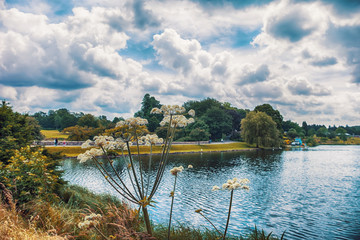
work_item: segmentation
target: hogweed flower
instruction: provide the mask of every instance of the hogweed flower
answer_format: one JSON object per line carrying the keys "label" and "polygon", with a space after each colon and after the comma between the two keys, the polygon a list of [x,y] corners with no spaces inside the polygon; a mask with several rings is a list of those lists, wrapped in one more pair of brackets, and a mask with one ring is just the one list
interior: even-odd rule
{"label": "hogweed flower", "polygon": [[83,163],[92,158],[94,158],[94,157],[103,155],[103,151],[100,149],[95,148],[91,148],[91,149],[86,151],[85,153],[81,154],[79,154],[77,158],[80,162],[81,163]]}
{"label": "hogweed flower", "polygon": [[98,221],[96,221],[102,217],[102,215],[93,213],[87,216],[85,216],[84,221],[80,222],[78,225],[78,226],[80,229],[92,227],[90,226],[96,226],[98,223]]}
{"label": "hogweed flower", "polygon": [[139,139],[145,143],[145,145],[150,145],[161,144],[163,143],[163,139],[158,137],[156,134],[148,134],[145,136],[143,136]]}
{"label": "hogweed flower", "polygon": [[212,187],[212,191],[215,191],[220,190],[220,187],[219,187],[216,185]]}
{"label": "hogweed flower", "polygon": [[195,116],[195,111],[192,109],[188,111],[188,114],[193,117]]}
{"label": "hogweed flower", "polygon": [[177,176],[178,173],[183,171],[184,167],[183,169],[183,166],[178,166],[180,167],[175,167],[170,170],[170,173],[175,176]]}
{"label": "hogweed flower", "polygon": [[250,182],[247,178],[239,180],[236,178],[232,178],[234,179],[229,179],[227,182],[222,185],[222,189],[229,190],[243,189],[249,190],[249,186],[243,184],[246,184]]}
{"label": "hogweed flower", "polygon": [[193,165],[188,165],[189,170],[190,169],[193,168]]}

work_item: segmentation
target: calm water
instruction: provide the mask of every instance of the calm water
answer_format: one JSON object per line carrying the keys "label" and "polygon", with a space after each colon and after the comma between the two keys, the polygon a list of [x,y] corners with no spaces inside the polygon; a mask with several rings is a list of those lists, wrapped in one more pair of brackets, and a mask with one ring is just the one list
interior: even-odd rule
{"label": "calm water", "polygon": [[[221,153],[172,155],[161,185],[155,199],[157,203],[155,208],[150,208],[152,220],[157,223],[167,223],[169,215],[171,199],[169,195],[173,187],[174,177],[168,172],[172,167],[182,165],[187,166],[191,163],[194,167],[179,174],[176,187],[173,219],[173,223],[187,223],[197,227],[206,227],[211,228],[200,215],[195,213],[195,209],[201,208],[207,216],[222,230],[225,226],[230,195],[229,191],[210,191],[213,185],[222,185],[227,179],[235,177],[250,179],[250,191],[235,191],[231,217],[228,231],[233,235],[245,234],[247,230],[256,226],[279,236],[286,230],[286,239],[360,239],[360,146],[320,146],[307,150],[235,152]],[[101,176],[97,169],[91,162],[79,165],[75,159],[66,159],[63,164],[64,174],[64,179],[73,184],[77,184],[99,193],[117,194]],[[122,164],[118,162],[117,167],[124,176],[125,172]],[[149,175],[156,173],[153,168]]]}

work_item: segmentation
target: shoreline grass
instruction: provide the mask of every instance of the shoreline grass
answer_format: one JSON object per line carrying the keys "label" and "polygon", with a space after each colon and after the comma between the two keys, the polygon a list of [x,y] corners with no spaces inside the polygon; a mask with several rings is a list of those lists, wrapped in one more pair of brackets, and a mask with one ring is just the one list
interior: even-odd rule
{"label": "shoreline grass", "polygon": [[[189,153],[208,152],[213,152],[236,151],[247,151],[254,150],[257,149],[243,142],[231,142],[233,143],[209,144],[200,145],[196,144],[176,144],[172,145],[170,153],[173,154]],[[66,156],[64,157],[76,157],[80,154],[85,152],[88,149],[83,149],[79,146],[68,146],[64,147],[46,146],[46,150],[47,148],[50,153],[60,152]],[[150,154],[150,146],[140,146],[140,154]],[[161,154],[161,146],[153,146],[153,154]],[[135,146],[131,146],[131,152],[135,152],[136,150]]]}

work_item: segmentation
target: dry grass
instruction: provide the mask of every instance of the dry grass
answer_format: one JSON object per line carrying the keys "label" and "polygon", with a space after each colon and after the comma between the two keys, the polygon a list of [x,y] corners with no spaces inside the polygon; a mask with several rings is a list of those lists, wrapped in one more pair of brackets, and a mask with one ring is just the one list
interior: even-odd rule
{"label": "dry grass", "polygon": [[53,231],[46,232],[42,230],[37,229],[32,223],[24,220],[17,211],[9,209],[9,207],[4,204],[0,202],[0,240],[25,240],[23,239],[30,240],[51,240],[64,239],[63,237],[57,236]]}
{"label": "dry grass", "polygon": [[70,136],[65,134],[64,134],[60,132],[57,130],[41,130],[41,134],[45,136],[45,139],[53,139],[58,138],[59,140],[64,139],[66,139]]}
{"label": "dry grass", "polygon": [[[210,144],[198,145],[193,145],[187,144],[181,145],[176,144],[172,145],[170,153],[179,153],[202,152],[225,151],[234,151],[247,150],[253,148],[243,142],[235,142],[233,143]],[[81,153],[83,153],[87,150],[77,146],[71,146],[62,148],[56,147],[51,147],[47,146],[46,148],[52,153],[61,151],[65,156],[70,157],[75,157]],[[150,154],[150,147],[146,146],[140,146],[140,154]],[[156,145],[153,149],[153,154],[157,154],[161,153],[161,147]],[[137,151],[135,146],[131,146],[131,150],[134,154]]]}

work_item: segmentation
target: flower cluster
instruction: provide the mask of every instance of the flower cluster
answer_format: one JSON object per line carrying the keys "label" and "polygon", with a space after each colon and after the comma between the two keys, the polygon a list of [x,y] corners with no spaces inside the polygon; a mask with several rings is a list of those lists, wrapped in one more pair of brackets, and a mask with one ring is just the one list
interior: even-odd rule
{"label": "flower cluster", "polygon": [[119,121],[116,125],[116,127],[120,127],[126,125],[134,127],[137,126],[142,126],[148,124],[148,120],[146,119],[145,119],[138,117],[132,117],[134,118],[129,118],[123,121]]}
{"label": "flower cluster", "polygon": [[171,119],[171,127],[184,127],[194,122],[194,119],[192,118],[187,119],[184,115],[175,115],[171,117],[168,115],[166,115],[160,123],[160,126],[165,126],[168,122],[169,124]]}
{"label": "flower cluster", "polygon": [[177,176],[178,173],[183,171],[184,167],[182,166],[178,166],[180,167],[175,167],[170,170],[170,173],[175,176]]}
{"label": "flower cluster", "polygon": [[95,148],[90,148],[92,149],[88,150],[84,153],[83,154],[79,154],[77,158],[80,162],[81,163],[83,163],[92,158],[94,158],[94,157],[103,155],[103,151],[101,149]]}
{"label": "flower cluster", "polygon": [[78,226],[80,229],[85,228],[89,228],[89,227],[97,225],[98,223],[97,219],[101,218],[102,216],[99,214],[92,213],[92,214],[85,217],[83,222],[80,222],[78,225]]}
{"label": "flower cluster", "polygon": [[[244,185],[251,182],[249,180],[245,178],[245,179],[238,180],[237,178],[232,178],[234,179],[229,179],[227,182],[222,185],[222,189],[226,190],[230,190],[243,189],[247,190],[251,189],[248,187],[250,186]],[[220,187],[216,186],[213,186],[212,191],[215,191],[220,190]]]}
{"label": "flower cluster", "polygon": [[161,144],[163,143],[163,139],[158,137],[156,134],[147,134],[146,136],[142,136],[140,139],[139,144],[142,144],[143,143],[148,146],[157,144]]}
{"label": "flower cluster", "polygon": [[182,114],[186,112],[186,110],[185,108],[178,105],[161,105],[163,106],[159,109],[160,108],[153,108],[150,113],[159,114],[163,114],[164,116],[169,115],[175,115]]}
{"label": "flower cluster", "polygon": [[148,132],[145,125],[148,124],[148,120],[139,117],[135,117],[133,118],[129,118],[123,121],[119,121],[116,125],[115,129],[113,131],[109,131],[115,133],[115,136],[120,136],[124,141],[128,142],[137,138],[147,133]]}

